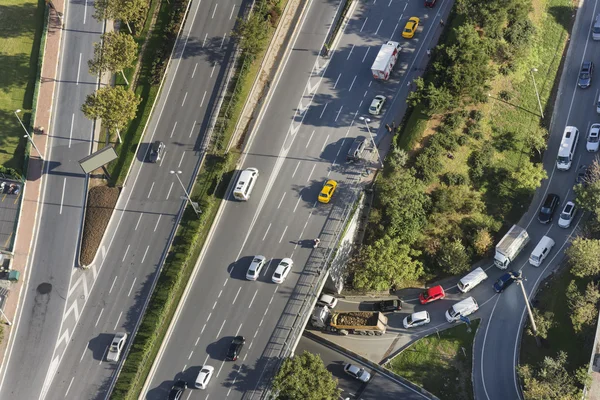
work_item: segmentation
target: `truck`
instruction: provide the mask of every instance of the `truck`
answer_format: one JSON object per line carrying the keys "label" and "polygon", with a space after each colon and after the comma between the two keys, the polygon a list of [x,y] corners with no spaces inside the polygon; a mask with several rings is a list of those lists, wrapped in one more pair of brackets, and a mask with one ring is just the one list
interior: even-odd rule
{"label": "truck", "polygon": [[530,237],[525,229],[517,225],[513,225],[510,229],[497,245],[495,253],[494,262],[497,267],[503,270],[507,269],[510,262],[514,260],[525,246],[529,243]]}
{"label": "truck", "polygon": [[381,312],[397,312],[401,310],[402,310],[402,301],[397,299],[394,299],[390,300],[383,300],[376,303],[376,309]]}
{"label": "truck", "polygon": [[367,335],[374,335],[381,336],[386,332],[388,318],[382,312],[365,312],[361,311],[355,312],[339,312],[333,311],[326,306],[317,306],[311,315],[310,323],[315,328],[331,332],[336,332],[342,335],[354,334]]}
{"label": "truck", "polygon": [[374,79],[388,80],[392,70],[398,59],[401,48],[400,43],[392,41],[388,41],[381,47],[373,63],[371,68]]}

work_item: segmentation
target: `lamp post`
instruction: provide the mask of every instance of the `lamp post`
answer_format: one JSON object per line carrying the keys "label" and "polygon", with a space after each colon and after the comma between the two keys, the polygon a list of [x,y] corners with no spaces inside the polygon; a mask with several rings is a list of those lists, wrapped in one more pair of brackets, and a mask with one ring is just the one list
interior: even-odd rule
{"label": "lamp post", "polygon": [[178,175],[182,173],[182,171],[175,171],[173,170],[169,172],[175,175],[183,190],[185,194],[185,199],[190,203],[198,218],[200,218],[200,215],[202,211],[198,208],[198,204],[197,202],[193,202],[190,196]]}
{"label": "lamp post", "polygon": [[32,138],[27,130],[18,114],[19,113],[22,111],[19,109],[18,109],[14,112],[22,127],[26,134],[27,135],[23,137],[27,137],[30,142],[37,152],[41,160],[42,159],[43,161],[43,157],[40,152]]}
{"label": "lamp post", "polygon": [[1,308],[0,307],[0,312],[4,318],[7,322],[7,323],[10,327],[12,324],[12,323],[6,316]]}
{"label": "lamp post", "polygon": [[359,120],[363,121],[365,124],[370,137],[370,139],[375,150],[377,154],[378,160],[381,166],[382,167],[383,167],[383,163],[381,159],[380,154],[377,147],[370,129],[369,122],[371,122],[370,118],[366,118],[361,116],[360,118],[359,116]]}
{"label": "lamp post", "polygon": [[541,117],[543,120],[544,116],[543,111],[539,94],[535,79],[534,75],[533,73],[538,71],[537,68],[531,68],[530,70],[530,74],[531,74],[537,98],[538,103],[540,110]]}
{"label": "lamp post", "polygon": [[527,280],[522,276],[522,272],[520,271],[517,276],[513,275],[514,276],[518,286],[520,286],[525,302],[532,328],[533,333],[538,347],[541,345],[539,337],[537,335],[537,328],[527,295],[525,291],[523,281]]}

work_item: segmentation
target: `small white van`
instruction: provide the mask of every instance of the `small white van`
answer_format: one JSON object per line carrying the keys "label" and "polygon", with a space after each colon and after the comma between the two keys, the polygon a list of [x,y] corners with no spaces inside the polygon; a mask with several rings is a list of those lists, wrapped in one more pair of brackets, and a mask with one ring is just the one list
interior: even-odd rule
{"label": "small white van", "polygon": [[532,252],[529,258],[529,263],[535,267],[539,267],[547,256],[555,244],[555,241],[551,238],[547,236],[543,236],[543,237],[536,246]]}
{"label": "small white van", "polygon": [[451,323],[455,322],[460,319],[461,316],[467,316],[473,313],[479,309],[478,305],[476,301],[472,296],[455,304],[447,310],[445,314],[447,321]]}
{"label": "small white van", "polygon": [[483,271],[484,270],[480,267],[472,271],[468,274],[462,278],[460,280],[457,284],[458,288],[461,292],[466,293],[483,281],[488,278],[487,274]]}
{"label": "small white van", "polygon": [[243,201],[247,201],[250,197],[253,188],[259,176],[258,169],[254,168],[247,168],[241,172],[238,179],[233,192],[234,197],[238,200]]}
{"label": "small white van", "polygon": [[598,14],[595,19],[595,21],[592,30],[592,36],[593,40],[600,40],[600,14]]}
{"label": "small white van", "polygon": [[576,150],[579,137],[579,132],[577,128],[573,126],[567,126],[564,131],[564,133],[561,141],[557,159],[557,169],[566,171],[570,169],[574,155]]}

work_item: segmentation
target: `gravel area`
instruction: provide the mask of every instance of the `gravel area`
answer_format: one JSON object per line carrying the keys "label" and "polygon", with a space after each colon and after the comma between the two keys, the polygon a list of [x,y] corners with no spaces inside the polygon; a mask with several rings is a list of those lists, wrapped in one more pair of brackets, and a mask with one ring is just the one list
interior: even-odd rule
{"label": "gravel area", "polygon": [[82,266],[86,266],[92,263],[99,247],[105,231],[109,222],[120,193],[120,188],[102,186],[97,186],[89,190],[80,255],[80,261]]}

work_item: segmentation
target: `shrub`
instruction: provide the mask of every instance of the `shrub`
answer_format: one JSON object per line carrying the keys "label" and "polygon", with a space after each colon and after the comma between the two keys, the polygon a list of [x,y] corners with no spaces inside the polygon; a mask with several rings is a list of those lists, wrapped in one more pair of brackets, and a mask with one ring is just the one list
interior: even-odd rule
{"label": "shrub", "polygon": [[448,185],[462,185],[467,183],[467,177],[464,175],[460,173],[454,172],[448,172],[443,176],[442,181]]}
{"label": "shrub", "polygon": [[483,112],[480,110],[472,110],[470,113],[470,118],[475,121],[478,122],[483,118]]}
{"label": "shrub", "polygon": [[449,114],[444,118],[444,124],[448,126],[452,129],[456,129],[457,128],[463,123],[464,119],[463,115],[462,117],[458,112],[454,112]]}
{"label": "shrub", "polygon": [[439,152],[434,146],[430,146],[417,156],[415,163],[415,167],[417,171],[418,177],[426,183],[432,182],[438,173],[442,170],[443,166],[439,158]]}

